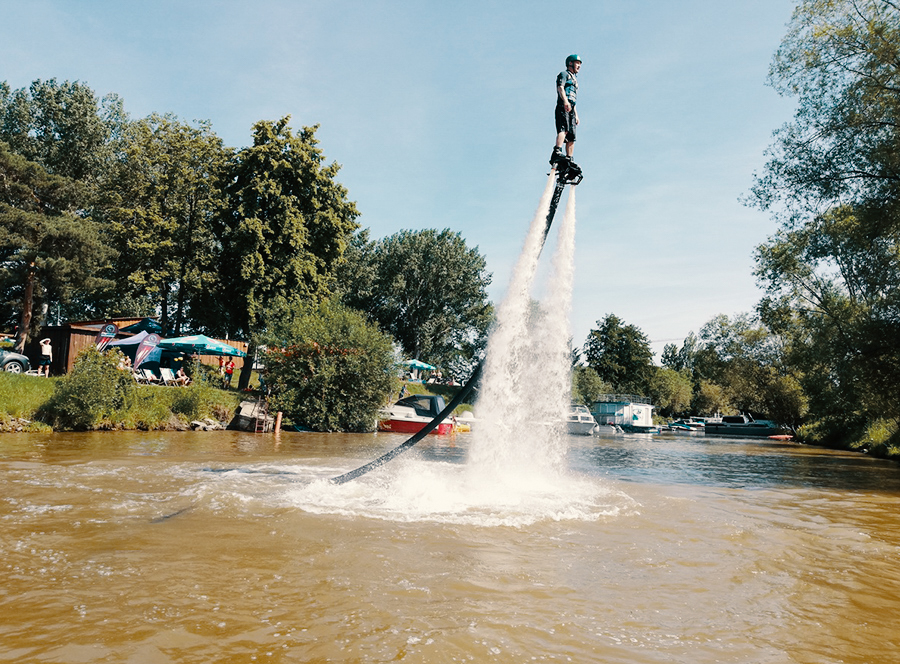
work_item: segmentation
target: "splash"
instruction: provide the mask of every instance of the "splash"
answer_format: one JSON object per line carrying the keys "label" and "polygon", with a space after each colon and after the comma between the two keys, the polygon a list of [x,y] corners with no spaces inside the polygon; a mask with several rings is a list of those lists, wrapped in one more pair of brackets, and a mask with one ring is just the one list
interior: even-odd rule
{"label": "splash", "polygon": [[331,513],[403,521],[431,520],[487,526],[521,526],[544,520],[587,520],[619,515],[633,503],[628,497],[591,479],[566,474],[566,441],[565,420],[570,398],[570,315],[574,270],[575,204],[574,187],[569,192],[543,301],[534,300],[532,293],[547,229],[546,222],[556,179],[551,174],[525,239],[524,247],[514,269],[507,296],[498,307],[497,321],[488,343],[481,390],[476,408],[477,419],[465,465],[428,462],[414,456],[395,461],[385,472],[358,475],[353,482],[339,483],[316,479],[285,494],[286,503],[314,513]]}
{"label": "splash", "polygon": [[544,303],[535,301],[531,294],[543,242],[544,229],[554,182],[551,176],[529,230],[522,253],[515,267],[507,296],[498,308],[496,326],[489,340],[483,382],[477,408],[478,421],[469,457],[470,471],[484,479],[510,486],[533,486],[548,477],[562,473],[565,451],[565,417],[570,398],[570,315],[574,268],[575,197],[571,186],[563,220],[559,227],[559,238]]}
{"label": "splash", "polygon": [[531,298],[543,242],[553,183],[552,177],[540,202],[515,268],[506,299],[498,307],[497,323],[489,341],[481,391],[476,408],[477,419],[466,466],[407,458],[393,463],[389,474],[372,474],[338,487],[317,481],[287,494],[289,503],[315,513],[337,513],[400,521],[434,520],[439,522],[493,526],[522,526],[544,520],[591,520],[619,515],[633,508],[632,499],[589,478],[565,475],[566,440],[565,419],[570,399],[570,314],[574,271],[575,206],[574,187],[569,193],[543,302]]}

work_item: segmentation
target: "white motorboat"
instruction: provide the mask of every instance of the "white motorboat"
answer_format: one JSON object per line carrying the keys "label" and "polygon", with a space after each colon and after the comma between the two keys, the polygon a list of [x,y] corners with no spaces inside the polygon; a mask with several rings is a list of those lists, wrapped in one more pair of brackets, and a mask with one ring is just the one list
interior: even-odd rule
{"label": "white motorboat", "polygon": [[579,404],[572,404],[567,417],[567,423],[568,433],[576,435],[592,435],[599,432],[599,425],[587,407]]}

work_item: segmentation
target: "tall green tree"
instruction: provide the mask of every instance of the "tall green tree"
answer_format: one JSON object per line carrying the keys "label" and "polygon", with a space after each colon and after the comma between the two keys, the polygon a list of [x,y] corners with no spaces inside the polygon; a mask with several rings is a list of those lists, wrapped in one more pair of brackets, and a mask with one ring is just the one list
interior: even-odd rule
{"label": "tall green tree", "polygon": [[687,371],[679,371],[669,368],[656,368],[649,382],[649,395],[658,408],[661,415],[668,416],[687,415],[691,405],[693,396],[693,391],[691,379]]}
{"label": "tall green tree", "polygon": [[68,177],[83,182],[93,182],[99,178],[114,156],[115,142],[127,124],[127,119],[121,99],[116,95],[108,95],[100,100],[89,86],[77,81],[59,82],[55,79],[36,80],[27,88],[12,90],[6,82],[0,83],[0,140],[7,142],[11,150],[41,165],[52,174]]}
{"label": "tall green tree", "polygon": [[41,322],[42,304],[48,300],[67,301],[79,291],[103,286],[103,281],[96,276],[111,258],[112,253],[101,241],[96,222],[79,212],[83,207],[83,188],[72,179],[48,174],[43,167],[11,152],[6,143],[0,142],[0,283],[6,296],[3,309],[8,324],[13,318],[18,318],[17,350],[21,353],[27,340]]}
{"label": "tall green tree", "polygon": [[692,412],[702,416],[731,415],[736,412],[727,393],[726,389],[722,386],[706,379],[701,379],[698,383],[697,388],[694,394],[691,405]]}
{"label": "tall green tree", "polygon": [[364,312],[384,330],[392,334],[408,356],[450,369],[453,373],[466,374],[485,343],[493,312],[485,291],[492,278],[486,269],[486,260],[477,248],[469,248],[462,236],[447,229],[440,231],[427,229],[419,231],[406,230],[370,244],[355,244],[342,268],[343,298],[347,304]]}
{"label": "tall green tree", "polygon": [[649,382],[654,372],[649,341],[642,331],[634,325],[627,325],[619,318],[613,314],[608,314],[605,318],[597,322],[597,328],[590,331],[583,350],[586,362],[598,375],[604,381],[612,385],[615,390],[627,393],[646,394],[649,388]]}
{"label": "tall green tree", "polygon": [[698,383],[705,391],[694,403],[702,410],[708,413],[711,407],[726,411],[731,408],[774,419],[785,426],[798,427],[806,414],[808,401],[800,386],[801,373],[789,359],[788,339],[770,329],[759,317],[741,314],[731,318],[721,314],[707,322],[700,331],[700,348],[697,352],[695,366]]}
{"label": "tall green tree", "polygon": [[686,370],[693,376],[694,367],[699,344],[697,337],[692,331],[684,340],[683,344],[680,348],[675,344],[666,344],[661,355],[661,364],[665,367],[678,371],[682,371]]}
{"label": "tall green tree", "polygon": [[586,366],[576,366],[573,371],[572,386],[572,400],[577,403],[584,404],[590,407],[597,401],[602,394],[611,392],[612,388],[600,378],[594,370]]}
{"label": "tall green tree", "polygon": [[195,328],[194,305],[218,284],[217,243],[212,222],[222,206],[221,180],[228,153],[208,122],[189,125],[170,115],[154,115],[131,123],[122,138],[119,157],[102,181],[101,195],[107,240],[121,254],[110,275],[117,285],[115,290],[104,294],[97,304],[103,315],[139,315],[157,311],[164,328],[179,336],[185,327]]}
{"label": "tall green tree", "polygon": [[[257,337],[265,328],[267,313],[277,307],[320,301],[330,294],[334,286],[336,268],[358,224],[356,205],[347,199],[347,191],[336,179],[340,166],[336,163],[327,165],[315,137],[316,127],[306,127],[294,134],[287,117],[275,122],[263,121],[254,124],[253,145],[238,151],[226,169],[225,202],[218,220],[217,234],[222,244],[219,272],[220,288],[206,306],[209,329],[249,338],[251,358]],[[238,385],[243,389],[249,382],[250,362],[245,362]]]}
{"label": "tall green tree", "polygon": [[756,180],[750,202],[772,213],[782,224],[777,234],[757,250],[757,274],[771,296],[764,304],[769,325],[790,341],[790,359],[802,371],[799,380],[809,397],[812,419],[836,421],[835,412],[843,419],[836,428],[856,419],[862,426],[884,416],[900,425],[900,349],[893,341],[900,338],[900,5],[886,0],[804,0],[799,3],[771,69],[770,82],[780,93],[798,98],[796,117],[776,133],[765,170]]}

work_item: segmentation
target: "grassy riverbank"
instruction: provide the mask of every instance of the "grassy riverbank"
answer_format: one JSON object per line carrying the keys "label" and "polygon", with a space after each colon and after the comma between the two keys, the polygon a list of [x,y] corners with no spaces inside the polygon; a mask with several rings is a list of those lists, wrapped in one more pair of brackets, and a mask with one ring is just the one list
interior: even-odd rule
{"label": "grassy riverbank", "polygon": [[856,423],[845,420],[839,421],[816,422],[801,426],[796,441],[806,444],[836,449],[856,451],[875,457],[900,461],[900,430],[897,422],[881,419],[871,423],[860,420]]}
{"label": "grassy riverbank", "polygon": [[[122,406],[87,427],[73,427],[59,421],[50,407],[58,383],[63,379],[58,377],[42,378],[0,372],[0,432],[64,430],[74,428],[87,428],[99,430],[174,430],[187,428],[189,422],[204,418],[210,418],[220,421],[229,421],[240,401],[248,395],[234,390],[224,390],[207,383],[181,388],[150,385],[135,386]],[[449,402],[460,388],[411,382],[406,385],[409,394],[440,394]],[[463,403],[455,410],[455,414],[472,409],[472,405]]]}
{"label": "grassy riverbank", "polygon": [[[207,384],[196,384],[185,388],[148,385],[135,386],[122,406],[107,414],[87,428],[106,430],[168,430],[185,428],[190,421],[205,418],[226,421],[230,420],[243,395],[236,391],[219,389]],[[0,431],[16,430],[21,426],[22,430],[35,431],[70,428],[53,416],[50,406],[59,378],[42,378],[0,372]]]}

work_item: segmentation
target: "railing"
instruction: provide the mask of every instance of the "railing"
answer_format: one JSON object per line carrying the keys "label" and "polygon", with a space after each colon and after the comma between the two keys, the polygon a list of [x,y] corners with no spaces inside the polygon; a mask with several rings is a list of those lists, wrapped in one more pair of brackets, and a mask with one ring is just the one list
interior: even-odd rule
{"label": "railing", "polygon": [[595,399],[595,403],[599,402],[612,403],[635,403],[652,405],[652,401],[649,397],[629,394],[604,394],[599,396]]}

